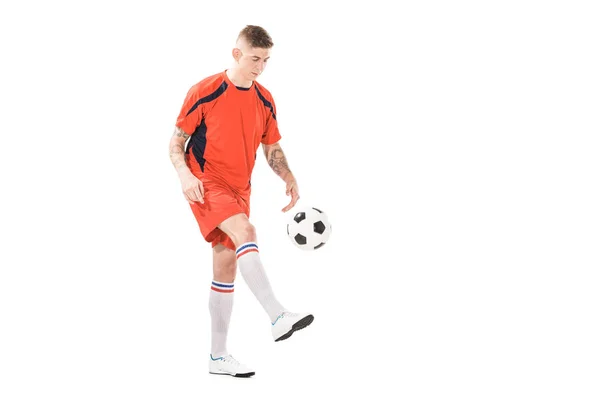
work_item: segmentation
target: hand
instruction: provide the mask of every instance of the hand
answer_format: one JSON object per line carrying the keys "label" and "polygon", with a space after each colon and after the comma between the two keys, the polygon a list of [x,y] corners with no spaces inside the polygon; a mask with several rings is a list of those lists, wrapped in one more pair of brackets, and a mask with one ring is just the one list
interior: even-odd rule
{"label": "hand", "polygon": [[286,179],[286,194],[287,196],[291,196],[291,200],[289,204],[281,210],[283,211],[281,212],[286,212],[290,210],[290,209],[294,207],[300,197],[299,195],[297,182],[296,181],[294,177],[290,177],[292,178]]}
{"label": "hand", "polygon": [[204,204],[204,190],[202,182],[191,173],[181,178],[182,189],[184,196],[189,203],[192,204],[195,202],[199,202]]}

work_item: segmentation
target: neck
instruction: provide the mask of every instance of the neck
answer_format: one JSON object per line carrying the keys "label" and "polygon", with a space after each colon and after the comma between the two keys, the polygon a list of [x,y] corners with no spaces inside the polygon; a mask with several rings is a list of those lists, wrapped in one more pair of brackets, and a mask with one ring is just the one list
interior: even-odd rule
{"label": "neck", "polygon": [[235,86],[241,87],[248,88],[252,85],[252,81],[244,79],[241,75],[240,71],[235,68],[233,68],[226,71],[227,75],[231,81]]}

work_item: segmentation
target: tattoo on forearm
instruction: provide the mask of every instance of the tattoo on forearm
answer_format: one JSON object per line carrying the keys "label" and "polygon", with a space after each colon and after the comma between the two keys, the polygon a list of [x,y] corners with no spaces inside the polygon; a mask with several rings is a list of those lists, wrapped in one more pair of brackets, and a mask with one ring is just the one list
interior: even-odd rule
{"label": "tattoo on forearm", "polygon": [[183,137],[186,141],[190,136],[191,135],[187,135],[181,128],[177,127],[176,127],[174,132],[173,135],[174,136],[179,137]]}
{"label": "tattoo on forearm", "polygon": [[[185,152],[183,143],[175,143],[170,146],[170,158],[172,163],[177,170],[188,168],[187,164],[185,160]],[[175,127],[173,137],[184,138],[182,139],[187,140],[190,136],[185,133],[180,127]]]}
{"label": "tattoo on forearm", "polygon": [[268,160],[268,164],[273,170],[276,174],[282,177],[286,175],[290,170],[285,156],[281,148],[275,148],[270,152]]}
{"label": "tattoo on forearm", "polygon": [[173,144],[170,148],[170,158],[172,162],[176,169],[180,169],[182,167],[187,167],[185,160],[185,156],[184,155],[185,153],[183,145],[179,144]]}

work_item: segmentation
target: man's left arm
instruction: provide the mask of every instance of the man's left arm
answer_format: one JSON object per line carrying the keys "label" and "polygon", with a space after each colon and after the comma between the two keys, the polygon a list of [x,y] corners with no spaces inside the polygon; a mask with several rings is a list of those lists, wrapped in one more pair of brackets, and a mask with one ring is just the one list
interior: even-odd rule
{"label": "man's left arm", "polygon": [[292,197],[290,203],[281,210],[284,212],[288,211],[295,205],[299,198],[298,186],[295,178],[289,167],[286,157],[279,143],[278,142],[273,144],[263,144],[263,150],[268,163],[271,168],[286,184],[286,195],[291,196]]}

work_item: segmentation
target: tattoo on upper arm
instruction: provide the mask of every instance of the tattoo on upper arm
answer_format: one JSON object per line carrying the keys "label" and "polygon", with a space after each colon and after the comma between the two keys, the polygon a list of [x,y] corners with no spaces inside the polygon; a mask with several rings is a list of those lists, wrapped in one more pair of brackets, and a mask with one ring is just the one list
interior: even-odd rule
{"label": "tattoo on upper arm", "polygon": [[176,127],[174,132],[173,135],[174,136],[179,137],[183,137],[186,141],[190,136],[191,135],[187,135],[180,127]]}
{"label": "tattoo on upper arm", "polygon": [[282,149],[278,146],[271,150],[269,155],[268,162],[269,165],[277,175],[282,175],[290,171],[287,161]]}

